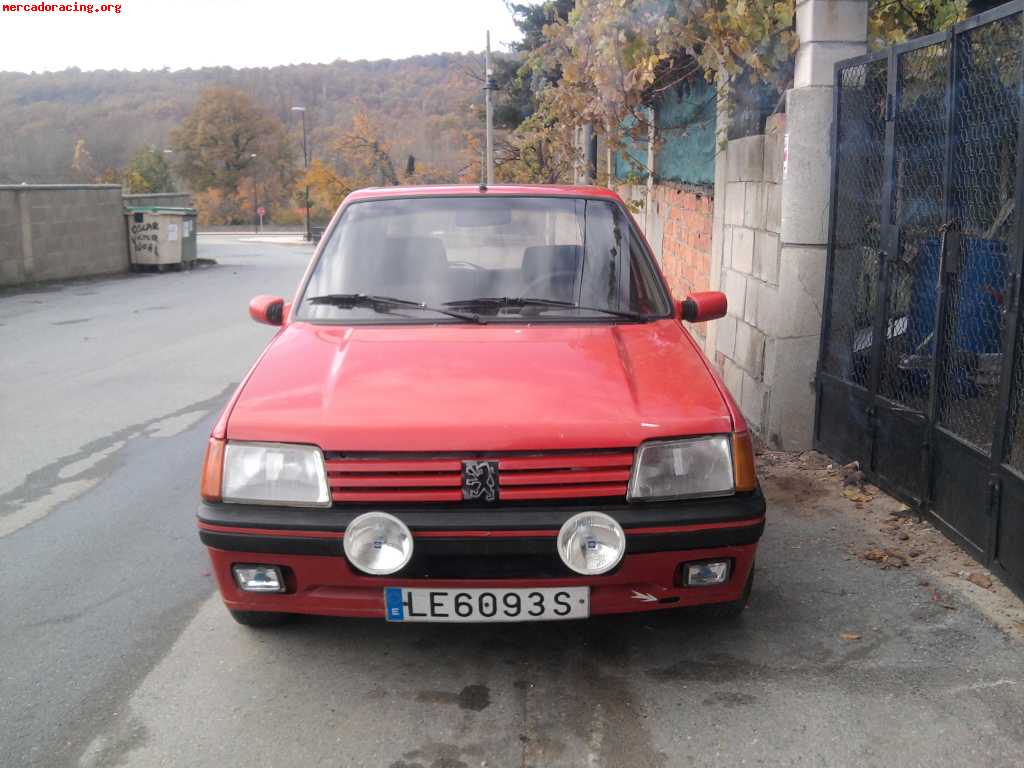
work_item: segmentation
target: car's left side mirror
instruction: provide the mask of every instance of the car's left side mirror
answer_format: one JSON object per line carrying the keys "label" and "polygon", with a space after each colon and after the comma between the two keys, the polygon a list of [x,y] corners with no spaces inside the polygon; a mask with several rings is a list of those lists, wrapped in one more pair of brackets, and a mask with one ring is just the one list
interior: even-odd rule
{"label": "car's left side mirror", "polygon": [[249,302],[249,313],[252,319],[258,322],[274,326],[280,326],[285,320],[285,304],[283,298],[270,295],[258,295]]}
{"label": "car's left side mirror", "polygon": [[726,295],[722,292],[716,291],[703,291],[690,293],[686,298],[678,303],[678,314],[679,318],[691,323],[705,322],[726,316],[728,304]]}

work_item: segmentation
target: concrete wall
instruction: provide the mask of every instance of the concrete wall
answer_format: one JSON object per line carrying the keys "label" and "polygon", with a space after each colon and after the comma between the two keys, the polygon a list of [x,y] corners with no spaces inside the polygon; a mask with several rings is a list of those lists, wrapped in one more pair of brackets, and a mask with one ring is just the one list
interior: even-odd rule
{"label": "concrete wall", "polygon": [[0,187],[0,286],[126,271],[129,267],[126,228],[120,185],[12,185]]}
{"label": "concrete wall", "polygon": [[815,404],[814,382],[819,346],[827,249],[833,73],[834,62],[865,52],[867,0],[799,0],[797,4],[797,30],[801,43],[795,62],[794,87],[786,93],[786,114],[769,117],[764,135],[729,141],[716,158],[716,222],[714,230],[713,260],[721,259],[720,272],[713,263],[712,278],[718,273],[729,300],[729,316],[718,322],[714,349],[726,383],[753,428],[771,445],[789,450],[802,450],[811,447]]}
{"label": "concrete wall", "polygon": [[763,433],[770,406],[775,368],[778,363],[774,341],[780,302],[780,268],[781,190],[785,115],[773,115],[768,120],[765,134],[729,141],[723,154],[724,178],[718,201],[724,210],[720,229],[721,277],[720,284],[728,298],[729,314],[717,323],[715,359],[728,386],[754,430]]}

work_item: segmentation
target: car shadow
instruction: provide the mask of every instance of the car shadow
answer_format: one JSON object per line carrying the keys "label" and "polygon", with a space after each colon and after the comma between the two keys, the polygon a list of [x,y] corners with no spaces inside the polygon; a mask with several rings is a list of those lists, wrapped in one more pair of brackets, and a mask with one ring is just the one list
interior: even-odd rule
{"label": "car shadow", "polygon": [[[712,618],[695,608],[675,608],[644,613],[598,616],[583,620],[524,623],[453,624],[431,623],[393,624],[380,620],[298,616],[288,624],[260,633],[260,640],[275,645],[293,659],[295,654],[334,654],[343,648],[345,658],[364,659],[386,654],[411,666],[451,663],[470,657],[477,666],[555,667],[569,659],[584,657],[607,670],[636,670],[653,677],[721,679],[731,674],[756,671],[744,658],[764,658],[765,646],[791,642],[779,639],[777,617],[784,617],[789,609],[777,593],[771,596],[755,587],[750,606],[740,617]],[[808,660],[821,658],[816,646],[807,644]]]}

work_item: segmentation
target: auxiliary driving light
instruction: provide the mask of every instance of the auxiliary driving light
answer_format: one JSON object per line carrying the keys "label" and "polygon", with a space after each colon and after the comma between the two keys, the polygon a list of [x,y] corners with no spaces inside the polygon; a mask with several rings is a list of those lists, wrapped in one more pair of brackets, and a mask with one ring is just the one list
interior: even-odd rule
{"label": "auxiliary driving light", "polygon": [[710,586],[724,583],[728,579],[730,572],[730,560],[710,561],[692,563],[687,563],[684,567],[684,585],[689,586]]}
{"label": "auxiliary driving light", "polygon": [[344,551],[351,564],[361,571],[373,575],[387,575],[399,572],[409,561],[413,552],[413,537],[408,527],[395,516],[382,512],[367,512],[357,517],[347,526],[344,536]]}
{"label": "auxiliary driving light", "polygon": [[285,591],[285,584],[280,568],[276,566],[262,565],[233,565],[232,569],[235,580],[240,589],[247,592],[281,593]]}
{"label": "auxiliary driving light", "polygon": [[557,548],[562,561],[574,572],[585,575],[599,575],[612,570],[620,561],[624,555],[626,542],[624,532],[620,525],[609,515],[598,512],[582,512],[568,519],[561,528],[557,540]]}

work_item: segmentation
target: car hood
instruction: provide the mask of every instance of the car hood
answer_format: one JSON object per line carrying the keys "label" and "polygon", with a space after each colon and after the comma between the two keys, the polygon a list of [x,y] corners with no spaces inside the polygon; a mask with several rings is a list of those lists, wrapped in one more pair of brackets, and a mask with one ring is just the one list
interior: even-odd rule
{"label": "car hood", "polygon": [[676,322],[667,320],[644,324],[605,324],[333,326],[292,323],[274,338],[250,375],[228,418],[228,439],[312,443],[331,451],[506,451],[612,448],[631,447],[655,437],[729,432],[733,427],[730,411],[717,382],[691,340]]}

